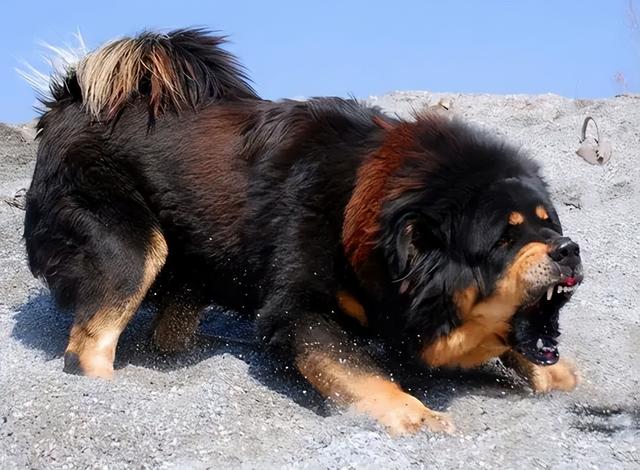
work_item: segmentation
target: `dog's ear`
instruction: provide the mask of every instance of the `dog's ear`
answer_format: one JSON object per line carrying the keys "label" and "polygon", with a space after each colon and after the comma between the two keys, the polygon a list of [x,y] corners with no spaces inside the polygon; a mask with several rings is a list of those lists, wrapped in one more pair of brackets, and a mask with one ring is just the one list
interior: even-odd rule
{"label": "dog's ear", "polygon": [[419,253],[418,244],[419,246],[418,239],[419,235],[418,232],[416,220],[405,220],[405,222],[398,227],[398,231],[396,239],[396,243],[397,269],[399,273],[403,273],[412,265]]}
{"label": "dog's ear", "polygon": [[422,284],[420,296],[437,295],[445,290],[444,285],[437,280],[447,275],[446,264],[445,236],[441,224],[437,224],[435,220],[429,220],[427,215],[411,213],[401,218],[396,225],[396,233],[394,240],[391,271],[395,281],[400,283],[399,288],[400,295],[406,293],[418,284],[428,281],[428,284]]}
{"label": "dog's ear", "polygon": [[408,214],[400,219],[396,225],[395,250],[396,271],[394,274],[399,277],[403,276],[413,268],[418,258],[423,255],[426,248],[427,235],[424,222],[418,214]]}

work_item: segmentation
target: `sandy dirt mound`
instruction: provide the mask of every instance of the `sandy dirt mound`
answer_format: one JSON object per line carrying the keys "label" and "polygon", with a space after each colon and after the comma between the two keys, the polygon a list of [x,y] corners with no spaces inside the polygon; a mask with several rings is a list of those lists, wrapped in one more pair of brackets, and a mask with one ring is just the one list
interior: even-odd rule
{"label": "sandy dirt mound", "polygon": [[[477,372],[443,373],[417,378],[414,393],[435,409],[449,409],[459,429],[454,437],[436,436],[424,432],[410,438],[392,439],[367,419],[328,409],[306,384],[283,372],[251,343],[250,325],[234,322],[232,314],[213,309],[202,331],[207,334],[192,353],[169,359],[158,358],[150,349],[147,326],[150,313],[142,311],[122,338],[117,361],[117,380],[107,383],[63,374],[60,369],[70,317],[56,310],[40,284],[29,275],[21,236],[23,211],[2,202],[0,208],[0,468],[154,467],[167,468],[243,467],[378,468],[437,467],[522,468],[637,468],[640,463],[640,409],[638,396],[640,372],[640,229],[640,97],[621,97],[609,100],[570,100],[553,95],[533,96],[443,95],[404,92],[369,99],[389,112],[405,116],[443,98],[453,101],[452,111],[523,146],[542,164],[567,233],[581,244],[587,279],[563,314],[562,354],[576,359],[584,382],[574,393],[538,397],[499,365],[490,365]],[[31,129],[0,126],[0,198],[10,200],[19,189],[27,186],[33,168],[35,148]],[[587,114],[597,119],[603,137],[613,145],[612,160],[604,167],[590,166],[575,155],[581,124]]]}

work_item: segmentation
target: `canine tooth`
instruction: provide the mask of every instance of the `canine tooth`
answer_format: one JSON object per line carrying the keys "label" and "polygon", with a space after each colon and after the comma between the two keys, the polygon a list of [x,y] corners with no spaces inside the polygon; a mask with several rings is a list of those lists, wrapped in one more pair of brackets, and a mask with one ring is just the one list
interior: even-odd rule
{"label": "canine tooth", "polygon": [[538,338],[536,345],[537,349],[541,350],[543,346],[543,342],[541,338]]}
{"label": "canine tooth", "polygon": [[550,301],[552,297],[553,293],[553,286],[550,286],[547,291],[547,300]]}
{"label": "canine tooth", "polygon": [[563,287],[558,285],[557,288],[557,293],[561,293],[563,288],[561,288]]}

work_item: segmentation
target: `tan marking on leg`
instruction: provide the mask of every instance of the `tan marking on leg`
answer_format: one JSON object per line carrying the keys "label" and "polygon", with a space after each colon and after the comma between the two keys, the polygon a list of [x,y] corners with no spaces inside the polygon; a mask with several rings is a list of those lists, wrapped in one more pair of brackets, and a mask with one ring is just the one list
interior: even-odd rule
{"label": "tan marking on leg", "polygon": [[505,352],[507,348],[505,339],[509,330],[509,321],[517,307],[517,300],[507,293],[501,292],[500,288],[496,289],[496,294],[479,302],[477,289],[471,287],[458,293],[453,299],[456,304],[463,323],[448,335],[438,338],[424,348],[421,355],[423,360],[429,365],[435,367],[444,366],[468,368],[480,365]]}
{"label": "tan marking on leg", "polygon": [[580,377],[574,364],[569,360],[562,358],[556,364],[549,366],[542,366],[535,364],[528,360],[522,355],[514,351],[510,351],[501,356],[501,359],[506,366],[513,369],[527,381],[535,393],[546,393],[555,390],[568,392],[573,390],[580,382]]}
{"label": "tan marking on leg", "polygon": [[549,217],[547,210],[542,205],[538,205],[535,210],[537,217],[543,220],[547,220]]}
{"label": "tan marking on leg", "polygon": [[[113,364],[117,342],[120,332],[116,329],[109,329],[105,328],[97,331],[89,325],[82,326],[78,325],[74,325],[71,331],[68,345],[65,352],[65,368],[68,368],[70,359],[77,361],[81,374],[90,377],[99,377],[107,379],[111,379],[113,375]],[[101,315],[100,311],[95,315]]]}
{"label": "tan marking on leg", "polygon": [[514,211],[510,213],[508,221],[510,225],[519,225],[523,223],[524,221],[524,217],[522,213]]}
{"label": "tan marking on leg", "polygon": [[110,379],[113,375],[113,364],[118,338],[138,308],[165,262],[168,252],[167,244],[162,234],[158,231],[153,231],[149,240],[143,275],[138,291],[131,297],[112,306],[106,307],[94,313],[87,322],[80,324],[74,324],[71,330],[69,342],[65,352],[65,370],[77,366],[79,372],[86,376]]}
{"label": "tan marking on leg", "polygon": [[514,261],[505,274],[497,283],[494,291],[489,297],[479,300],[478,289],[472,286],[457,293],[453,298],[463,323],[448,335],[439,338],[424,347],[420,357],[430,366],[474,367],[502,354],[507,350],[506,341],[512,317],[525,300],[526,292],[525,286],[527,273],[531,265],[538,262],[540,256],[547,257],[548,245],[535,242],[524,246],[516,256]]}
{"label": "tan marking on leg", "polygon": [[362,327],[368,326],[368,322],[364,308],[351,294],[344,290],[340,290],[337,294],[337,301],[342,312],[358,321]]}
{"label": "tan marking on leg", "polygon": [[455,428],[447,415],[432,410],[423,405],[419,400],[403,391],[400,386],[380,374],[363,370],[345,364],[324,353],[315,352],[306,354],[297,359],[296,366],[305,377],[321,394],[339,404],[351,407],[373,418],[386,428],[389,433],[394,436],[413,433],[425,427],[431,431],[452,433]]}
{"label": "tan marking on leg", "polygon": [[[498,357],[508,349],[503,337],[480,323],[469,321],[457,328],[449,335],[439,338],[424,348],[421,354],[422,360],[427,364],[433,367],[443,366],[469,368],[484,364],[491,359]],[[508,324],[499,332],[505,335],[508,330]]]}

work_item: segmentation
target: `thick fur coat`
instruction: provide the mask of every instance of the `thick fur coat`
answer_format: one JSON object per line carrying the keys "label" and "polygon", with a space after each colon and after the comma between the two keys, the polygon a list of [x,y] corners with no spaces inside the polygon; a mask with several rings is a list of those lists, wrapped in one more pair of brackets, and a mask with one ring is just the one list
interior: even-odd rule
{"label": "thick fur coat", "polygon": [[255,316],[257,337],[289,361],[326,397],[368,413],[396,434],[413,431],[424,425],[433,430],[453,430],[450,420],[404,392],[358,344],[357,337],[377,336],[390,349],[430,366],[473,367],[499,355],[528,378],[535,390],[572,389],[577,380],[573,367],[557,359],[558,312],[583,277],[578,246],[564,235],[538,167],[531,159],[495,137],[442,114],[417,114],[412,121],[399,120],[353,100],[334,98],[273,102],[261,100],[251,88],[236,60],[221,48],[222,39],[199,30],[181,30],[165,35],[149,33],[107,44],[52,81],[51,97],[40,120],[38,161],[27,199],[25,238],[31,272],[45,281],[60,304],[74,311],[75,319],[65,357],[65,371],[110,378],[118,337],[143,300],[153,301],[159,308],[153,338],[160,350],[175,351],[189,346],[203,308],[212,301]]}

